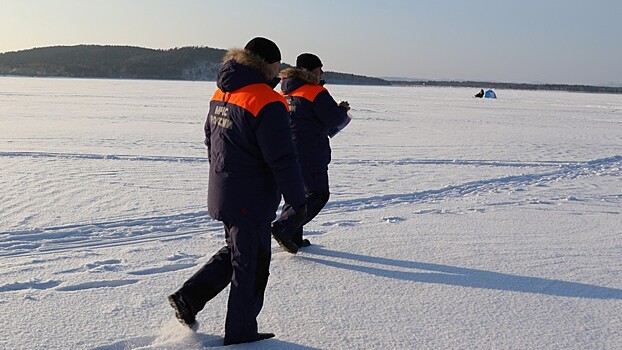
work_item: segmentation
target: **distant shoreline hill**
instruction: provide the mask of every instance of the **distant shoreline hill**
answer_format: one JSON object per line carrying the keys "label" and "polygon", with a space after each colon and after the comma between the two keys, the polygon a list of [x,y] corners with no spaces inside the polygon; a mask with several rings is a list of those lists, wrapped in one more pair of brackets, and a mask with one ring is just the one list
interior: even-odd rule
{"label": "distant shoreline hill", "polygon": [[[37,48],[0,54],[0,75],[47,77],[106,78],[140,79],[183,80],[215,81],[217,73],[227,50],[204,47],[187,47],[161,50],[127,46],[76,45],[78,46],[60,46]],[[361,85],[392,85],[387,81],[382,79],[351,74],[334,72],[325,72],[324,78],[332,84]]]}
{"label": "distant shoreline hill", "polygon": [[[14,52],[0,53],[0,76],[68,77],[81,78],[107,78],[214,81],[226,50],[206,47],[184,47],[165,50],[126,46],[77,45],[75,46],[59,46],[36,48]],[[468,81],[440,81],[403,79],[385,79],[338,72],[324,72],[324,79],[331,84],[354,85],[430,86],[451,87],[471,87],[475,89],[485,88],[525,90],[545,90],[579,92],[622,94],[622,87],[552,84],[533,84]],[[283,63],[283,68],[290,66]]]}

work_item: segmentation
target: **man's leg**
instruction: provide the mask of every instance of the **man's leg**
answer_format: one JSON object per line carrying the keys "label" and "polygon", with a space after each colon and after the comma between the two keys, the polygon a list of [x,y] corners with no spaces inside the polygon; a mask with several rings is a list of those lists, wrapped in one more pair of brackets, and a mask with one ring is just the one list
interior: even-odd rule
{"label": "man's leg", "polygon": [[186,281],[178,291],[169,297],[172,306],[176,309],[178,318],[183,323],[191,327],[194,323],[195,315],[204,308],[205,304],[225,288],[231,281],[233,270],[231,263],[231,235],[227,224],[225,222],[225,236],[227,245],[219,250],[205,265]]}
{"label": "man's leg", "polygon": [[299,226],[294,227],[294,222],[296,222],[296,212],[292,206],[288,203],[284,203],[280,217],[272,224],[271,231],[272,235],[282,248],[288,252],[293,254],[297,253],[299,246],[295,244],[292,240],[298,227]]}
{"label": "man's leg", "polygon": [[298,227],[292,227],[291,221],[294,219],[295,211],[289,203],[284,203],[280,217],[273,223],[273,235],[285,249],[291,252],[282,241],[294,243],[297,248],[310,245],[310,241],[302,239],[303,231],[303,226],[312,220],[323,208],[328,201],[330,195],[327,169],[322,171],[308,172],[303,171],[304,182],[305,186],[307,205],[307,210],[306,217],[302,224]]}
{"label": "man's leg", "polygon": [[305,220],[299,228],[295,230],[292,237],[292,241],[299,247],[304,247],[310,245],[309,241],[303,238],[303,226],[305,225],[318,215],[328,201],[330,194],[327,192],[323,192],[319,193],[311,193],[307,194],[307,215]]}
{"label": "man's leg", "polygon": [[232,245],[231,254],[231,264],[233,268],[225,328],[225,344],[231,344],[255,341],[266,338],[268,334],[259,334],[256,319],[263,306],[264,294],[267,285],[271,255],[270,244],[270,224],[266,223],[247,227],[237,226],[230,227]]}
{"label": "man's leg", "polygon": [[294,233],[291,238],[294,243],[300,247],[308,246],[311,243],[307,240],[303,240],[303,226],[315,218],[324,207],[328,201],[330,196],[329,189],[329,183],[327,170],[323,170],[319,171],[304,171],[304,181],[306,193],[307,207],[307,213],[304,223]]}

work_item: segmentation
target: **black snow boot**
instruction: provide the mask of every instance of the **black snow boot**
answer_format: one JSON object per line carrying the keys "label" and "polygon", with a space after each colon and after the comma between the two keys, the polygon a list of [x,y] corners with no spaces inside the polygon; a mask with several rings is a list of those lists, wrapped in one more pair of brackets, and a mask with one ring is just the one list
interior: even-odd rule
{"label": "black snow boot", "polygon": [[301,239],[297,240],[294,240],[294,243],[300,248],[307,247],[311,245],[310,241],[307,239]]}
{"label": "black snow boot", "polygon": [[296,254],[298,251],[298,246],[293,242],[284,237],[280,231],[276,228],[273,226],[271,231],[274,238],[283,249],[292,254]]}
{"label": "black snow boot", "polygon": [[179,321],[181,323],[191,329],[195,326],[196,322],[195,316],[187,302],[181,294],[182,293],[177,292],[167,297],[170,304],[176,312],[176,317]]}

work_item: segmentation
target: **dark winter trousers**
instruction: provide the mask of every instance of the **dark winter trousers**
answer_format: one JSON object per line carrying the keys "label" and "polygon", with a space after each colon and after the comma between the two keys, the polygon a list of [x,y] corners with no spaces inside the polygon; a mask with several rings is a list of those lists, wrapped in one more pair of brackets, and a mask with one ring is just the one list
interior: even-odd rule
{"label": "dark winter trousers", "polygon": [[330,197],[327,171],[315,172],[306,173],[303,168],[303,174],[306,194],[307,208],[307,214],[305,220],[299,227],[294,229],[290,232],[286,232],[295,213],[294,208],[288,202],[284,203],[280,217],[274,222],[274,227],[280,230],[285,237],[300,246],[303,238],[303,226],[315,218],[324,207],[328,201]]}
{"label": "dark winter trousers", "polygon": [[206,264],[187,281],[179,291],[189,304],[195,314],[202,310],[207,302],[213,298],[227,286],[231,283],[225,326],[225,342],[235,343],[258,340],[258,332],[256,319],[263,305],[264,294],[268,279],[271,254],[270,243],[270,224],[266,223],[248,227],[237,226],[224,223],[225,231],[226,246],[220,249]]}

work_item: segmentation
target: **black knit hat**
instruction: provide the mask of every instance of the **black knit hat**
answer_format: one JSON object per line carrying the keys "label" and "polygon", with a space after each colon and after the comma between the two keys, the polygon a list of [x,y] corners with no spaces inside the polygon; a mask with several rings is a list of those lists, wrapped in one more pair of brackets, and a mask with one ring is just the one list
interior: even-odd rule
{"label": "black knit hat", "polygon": [[271,64],[277,62],[281,60],[281,54],[279,49],[277,45],[272,41],[268,39],[261,37],[255,37],[247,43],[244,49],[254,54],[259,56],[264,59],[267,63]]}
{"label": "black knit hat", "polygon": [[299,68],[303,68],[310,71],[323,66],[322,62],[321,61],[318,56],[315,55],[310,53],[304,53],[300,55],[299,55],[296,60],[296,67]]}

